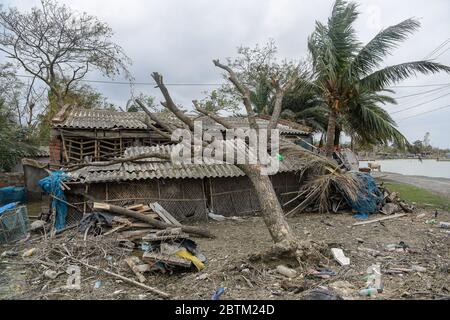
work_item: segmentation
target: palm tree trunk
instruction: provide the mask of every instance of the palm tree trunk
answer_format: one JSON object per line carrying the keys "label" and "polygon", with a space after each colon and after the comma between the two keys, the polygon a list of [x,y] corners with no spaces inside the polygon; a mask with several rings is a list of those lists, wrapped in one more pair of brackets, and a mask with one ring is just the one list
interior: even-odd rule
{"label": "palm tree trunk", "polygon": [[328,121],[327,133],[326,138],[326,156],[331,159],[334,151],[334,149],[335,131],[336,127],[337,113],[334,109],[331,109]]}
{"label": "palm tree trunk", "polygon": [[340,142],[341,130],[339,126],[336,126],[335,128],[334,145],[335,149],[336,147],[339,148],[340,146]]}

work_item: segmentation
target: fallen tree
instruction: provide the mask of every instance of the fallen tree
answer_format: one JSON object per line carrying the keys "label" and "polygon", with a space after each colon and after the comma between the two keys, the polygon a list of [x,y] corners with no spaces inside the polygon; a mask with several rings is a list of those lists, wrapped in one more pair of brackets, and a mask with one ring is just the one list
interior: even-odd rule
{"label": "fallen tree", "polygon": [[[259,202],[261,211],[261,215],[274,242],[274,246],[267,252],[262,254],[260,257],[273,256],[294,257],[301,266],[305,259],[305,255],[311,252],[312,245],[310,243],[306,244],[298,241],[288,223],[269,176],[263,171],[264,167],[259,158],[259,152],[258,157],[257,164],[247,164],[233,163],[243,171],[250,180],[255,189],[255,193]],[[295,85],[301,73],[297,65],[295,69],[290,71],[288,76],[284,75],[273,76],[272,81],[275,92],[276,101],[267,129],[270,130],[276,129],[281,112],[281,108],[284,95]],[[237,75],[229,66],[221,64],[218,59],[213,61],[216,67],[226,71],[228,78],[242,98],[246,113],[250,129],[260,130],[256,120],[256,114],[251,103],[250,95],[250,91],[244,84],[240,82]],[[170,111],[187,126],[188,130],[194,133],[194,121],[189,117],[176,105],[163,81],[163,76],[155,72],[152,76],[166,101],[160,103]],[[200,107],[195,99],[193,103],[197,111],[223,126],[227,129],[235,129],[232,125],[215,114]],[[136,99],[137,104],[144,110],[146,114],[151,114],[142,102]],[[250,154],[249,149],[249,142],[244,141],[245,154]],[[160,126],[170,130],[164,123],[158,123]],[[152,120],[158,122],[158,118],[152,117]],[[293,146],[303,152],[304,150],[297,146]],[[271,138],[265,138],[269,143]],[[258,131],[258,140],[261,138]]]}

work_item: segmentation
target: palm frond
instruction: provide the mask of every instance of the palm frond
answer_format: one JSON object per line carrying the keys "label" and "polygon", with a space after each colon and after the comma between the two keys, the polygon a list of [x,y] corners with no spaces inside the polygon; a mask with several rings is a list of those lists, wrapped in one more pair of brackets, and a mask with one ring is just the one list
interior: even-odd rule
{"label": "palm frond", "polygon": [[420,22],[412,18],[405,20],[400,23],[385,29],[380,32],[360,50],[358,54],[352,62],[350,72],[359,78],[366,76],[372,72],[374,68],[378,67],[383,61],[385,57],[389,54],[391,50],[397,48],[401,42],[420,27]]}
{"label": "palm frond", "polygon": [[379,91],[389,86],[416,75],[419,73],[427,75],[437,73],[442,71],[450,73],[450,67],[442,64],[429,61],[413,61],[415,62],[410,62],[389,66],[373,73],[361,79],[360,84],[361,87],[367,90],[375,91]]}
{"label": "palm frond", "polygon": [[345,117],[348,124],[352,129],[352,133],[358,137],[358,140],[368,143],[375,144],[387,144],[394,141],[400,148],[408,147],[409,143],[405,136],[396,128],[396,124],[387,111],[373,103],[365,103],[353,106],[349,112]]}

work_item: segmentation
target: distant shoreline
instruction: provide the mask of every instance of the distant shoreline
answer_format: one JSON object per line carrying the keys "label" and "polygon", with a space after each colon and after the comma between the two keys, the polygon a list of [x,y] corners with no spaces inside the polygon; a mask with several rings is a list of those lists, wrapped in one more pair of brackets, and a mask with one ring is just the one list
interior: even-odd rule
{"label": "distant shoreline", "polygon": [[409,175],[405,175],[397,173],[387,172],[371,172],[372,176],[375,178],[390,181],[409,184],[425,189],[434,193],[442,195],[450,198],[450,178],[436,177],[423,176]]}

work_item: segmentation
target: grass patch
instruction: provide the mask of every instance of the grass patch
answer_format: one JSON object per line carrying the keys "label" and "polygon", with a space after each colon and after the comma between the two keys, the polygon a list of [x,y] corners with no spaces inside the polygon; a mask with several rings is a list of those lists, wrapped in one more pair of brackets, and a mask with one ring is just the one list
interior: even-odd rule
{"label": "grass patch", "polygon": [[450,199],[440,195],[438,195],[429,191],[412,185],[400,183],[392,182],[384,182],[384,184],[391,192],[395,192],[399,193],[400,197],[408,202],[415,202],[416,206],[423,207],[430,207],[448,209],[450,206]]}

